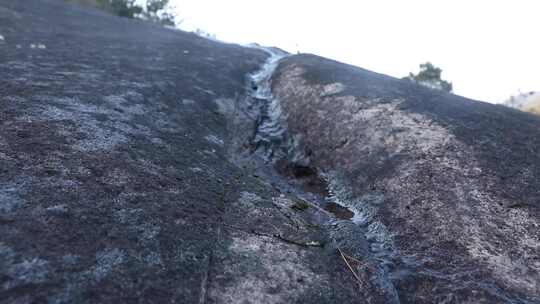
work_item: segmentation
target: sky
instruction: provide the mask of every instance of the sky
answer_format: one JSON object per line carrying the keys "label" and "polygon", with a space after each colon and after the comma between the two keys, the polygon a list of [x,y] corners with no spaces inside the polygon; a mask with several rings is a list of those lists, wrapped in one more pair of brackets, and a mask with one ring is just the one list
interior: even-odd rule
{"label": "sky", "polygon": [[312,53],[395,77],[404,77],[410,72],[417,72],[419,64],[428,61],[443,69],[442,78],[452,82],[454,86],[454,93],[471,98],[495,103],[501,102],[519,91],[525,92],[540,90],[540,0],[467,0],[440,1],[436,0],[334,0],[330,1],[286,0],[261,1],[255,0],[171,0],[182,22],[180,27],[186,30],[201,29],[213,34],[220,40],[239,43],[257,43],[267,46],[276,46],[291,52]]}

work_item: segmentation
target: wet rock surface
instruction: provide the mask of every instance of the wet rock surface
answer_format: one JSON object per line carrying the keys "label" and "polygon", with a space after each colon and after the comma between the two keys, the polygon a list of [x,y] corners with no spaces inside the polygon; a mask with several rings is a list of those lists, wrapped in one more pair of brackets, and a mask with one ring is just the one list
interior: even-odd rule
{"label": "wet rock surface", "polygon": [[540,120],[523,113],[422,89],[408,83],[313,56],[289,56],[276,48],[244,47],[207,40],[194,35],[51,0],[21,1],[0,0],[0,263],[0,303],[524,303],[539,302],[539,177]]}
{"label": "wet rock surface", "polygon": [[0,175],[0,303],[221,303],[362,302],[357,296],[358,287],[334,250],[324,246],[328,239],[320,223],[323,216],[314,207],[301,211],[290,207],[299,199],[297,193],[284,194],[259,172],[257,162],[237,161],[245,157],[237,152],[253,132],[255,123],[249,116],[234,114],[239,105],[246,102],[246,77],[261,67],[269,55],[262,50],[215,42],[190,34],[55,1],[0,1]]}

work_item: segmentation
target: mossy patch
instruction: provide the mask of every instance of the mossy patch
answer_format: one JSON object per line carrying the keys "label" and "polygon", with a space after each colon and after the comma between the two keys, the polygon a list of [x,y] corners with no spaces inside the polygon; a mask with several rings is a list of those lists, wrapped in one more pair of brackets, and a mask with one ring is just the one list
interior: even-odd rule
{"label": "mossy patch", "polygon": [[296,201],[291,207],[293,210],[298,211],[303,211],[309,208],[309,204],[304,201],[300,200],[298,201]]}

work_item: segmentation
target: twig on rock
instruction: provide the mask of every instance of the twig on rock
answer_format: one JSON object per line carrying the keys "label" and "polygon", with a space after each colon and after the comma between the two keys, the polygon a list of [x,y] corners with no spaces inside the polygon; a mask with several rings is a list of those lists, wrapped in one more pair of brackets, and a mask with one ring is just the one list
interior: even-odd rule
{"label": "twig on rock", "polygon": [[283,237],[282,235],[278,233],[274,234],[270,234],[256,231],[257,230],[252,229],[248,231],[242,228],[237,227],[235,226],[224,224],[224,226],[238,230],[248,233],[250,233],[258,236],[271,238],[275,238],[284,242],[304,247],[324,247],[324,244],[318,241],[305,241],[307,242],[293,240]]}
{"label": "twig on rock", "polygon": [[363,283],[358,274],[354,271],[352,267],[348,261],[347,258],[351,259],[359,263],[361,263],[360,261],[343,253],[343,252],[339,247],[337,248],[343,260],[351,272],[358,282],[358,283],[362,285],[362,283]]}

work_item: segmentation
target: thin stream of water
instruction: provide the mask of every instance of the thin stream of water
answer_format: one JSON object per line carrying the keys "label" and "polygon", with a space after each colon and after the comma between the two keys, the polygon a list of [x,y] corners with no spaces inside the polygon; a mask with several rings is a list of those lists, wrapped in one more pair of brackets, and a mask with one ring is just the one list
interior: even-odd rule
{"label": "thin stream of water", "polygon": [[[366,258],[373,255],[373,258],[369,258],[375,265],[379,264],[380,254],[370,253],[369,246],[373,249],[383,248],[382,244],[377,244],[381,238],[371,237],[369,243],[366,238],[370,235],[367,223],[368,219],[365,212],[361,212],[351,204],[345,203],[341,197],[341,192],[325,174],[309,167],[309,158],[303,155],[298,143],[288,132],[287,128],[286,115],[282,110],[280,102],[272,93],[272,78],[282,59],[289,55],[277,49],[265,48],[255,46],[271,55],[260,70],[249,76],[250,85],[249,90],[252,100],[259,107],[259,116],[255,133],[252,139],[252,143],[255,147],[255,151],[263,155],[267,162],[284,161],[293,167],[298,166],[304,170],[311,171],[315,178],[324,181],[326,192],[323,196],[322,208],[334,215],[334,219],[327,223],[330,234],[339,239],[346,239],[345,243],[335,245],[351,247],[351,253],[361,254]],[[384,292],[389,303],[399,303],[397,294],[388,276],[387,270],[377,265],[376,284]]]}

